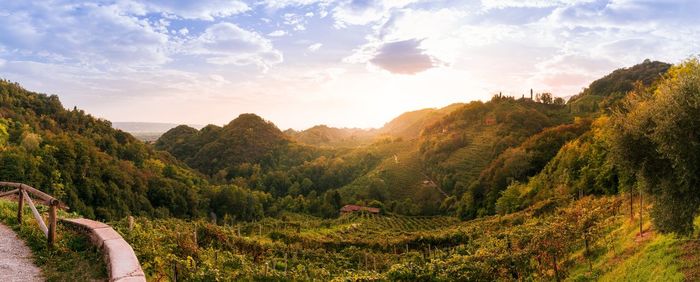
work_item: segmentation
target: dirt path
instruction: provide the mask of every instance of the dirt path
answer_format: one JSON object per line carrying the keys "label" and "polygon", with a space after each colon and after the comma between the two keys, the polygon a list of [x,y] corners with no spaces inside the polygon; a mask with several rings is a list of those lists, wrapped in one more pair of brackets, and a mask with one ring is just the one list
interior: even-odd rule
{"label": "dirt path", "polygon": [[0,281],[43,281],[41,270],[33,264],[31,251],[25,244],[11,229],[0,223]]}

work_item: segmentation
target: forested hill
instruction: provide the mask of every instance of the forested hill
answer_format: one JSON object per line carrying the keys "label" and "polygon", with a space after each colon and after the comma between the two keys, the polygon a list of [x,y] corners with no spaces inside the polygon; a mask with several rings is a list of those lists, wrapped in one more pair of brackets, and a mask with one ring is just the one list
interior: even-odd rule
{"label": "forested hill", "polygon": [[212,175],[225,168],[238,165],[245,162],[252,163],[261,163],[266,166],[270,166],[274,160],[272,155],[275,151],[282,150],[289,142],[287,136],[283,133],[272,123],[264,120],[255,114],[243,114],[223,127],[208,125],[199,131],[187,126],[179,126],[167,132],[156,142],[155,147],[161,150],[168,151],[189,165],[198,169],[204,173]]}
{"label": "forested hill", "polygon": [[378,133],[406,139],[412,139],[417,138],[425,127],[437,121],[446,115],[463,106],[465,104],[459,103],[455,103],[445,107],[437,109],[430,108],[414,111],[404,113],[393,119],[384,125],[382,128],[378,129]]}
{"label": "forested hill", "polygon": [[[512,182],[526,181],[540,172],[565,144],[581,136],[590,129],[592,118],[605,112],[615,99],[598,99],[595,107],[579,107],[583,97],[613,97],[620,91],[633,88],[638,78],[642,87],[651,85],[669,66],[664,63],[646,61],[640,65],[618,70],[596,81],[569,104],[549,93],[539,93],[532,99],[496,95],[490,101],[451,105],[441,109],[426,109],[405,113],[387,123],[383,128],[374,130],[346,129],[317,126],[301,132],[281,132],[272,124],[253,114],[244,114],[223,127],[210,125],[198,131],[185,125],[172,129],[156,142],[156,148],[167,151],[218,183],[233,183],[247,189],[263,191],[275,197],[294,197],[295,210],[328,215],[343,202],[381,206],[390,211],[406,214],[452,214],[466,219],[497,213],[497,201]],[[324,208],[303,205],[303,201],[313,200],[320,196],[326,202],[334,202]]]}
{"label": "forested hill", "polygon": [[[353,203],[385,207],[387,211],[410,215],[427,214],[457,215],[466,219],[517,209],[512,202],[506,207],[502,195],[517,195],[532,187],[512,185],[534,179],[546,179],[540,172],[558,173],[559,167],[552,167],[552,162],[565,162],[561,155],[573,149],[572,144],[588,145],[593,135],[590,129],[594,117],[609,112],[610,99],[598,99],[593,108],[577,108],[583,97],[611,97],[626,89],[635,89],[635,79],[642,79],[638,88],[651,87],[667,68],[667,64],[648,61],[634,67],[618,70],[592,84],[573,101],[567,104],[548,93],[539,93],[534,100],[496,95],[490,101],[451,105],[442,109],[427,109],[403,114],[372,133],[373,137],[350,146],[325,146],[348,137],[330,127],[318,126],[304,133],[285,134],[273,124],[254,114],[244,114],[222,127],[210,125],[199,130],[186,126],[176,127],[161,137],[153,147],[137,140],[127,133],[113,129],[108,121],[97,119],[77,109],[65,110],[56,97],[26,91],[16,84],[3,81],[0,129],[2,179],[30,183],[58,196],[70,206],[89,217],[114,218],[129,214],[188,217],[203,216],[214,210],[220,216],[228,215],[251,219],[284,211],[292,211],[332,217],[343,204]],[[617,191],[618,173],[610,169],[613,188],[596,188],[595,191]],[[519,198],[518,207],[536,199],[531,192],[527,199]],[[246,215],[236,214],[247,206]],[[241,196],[250,200],[237,202]],[[537,188],[539,194],[549,190]]]}
{"label": "forested hill", "polygon": [[326,125],[319,125],[300,131],[296,131],[292,129],[284,130],[286,134],[296,141],[305,144],[317,146],[336,147],[354,147],[368,145],[377,140],[385,137],[389,137],[407,139],[413,139],[418,138],[421,132],[426,126],[431,124],[453,111],[464,105],[460,103],[455,103],[439,109],[433,108],[428,108],[404,113],[393,119],[380,128],[365,129],[355,128],[340,128],[330,127]]}
{"label": "forested hill", "polygon": [[330,127],[326,125],[319,125],[300,131],[296,131],[292,129],[285,130],[285,133],[296,141],[305,144],[317,146],[344,147],[354,147],[369,144],[377,135],[377,130],[373,129],[347,128],[340,128]]}
{"label": "forested hill", "polygon": [[0,180],[27,183],[48,192],[66,203],[73,210],[86,216],[106,219],[122,217],[129,214],[144,215],[174,215],[184,217],[198,215],[197,187],[207,182],[197,174],[182,166],[168,154],[154,150],[127,133],[112,128],[109,121],[95,118],[79,109],[66,110],[55,95],[50,96],[27,91],[17,84],[2,80],[0,86]]}
{"label": "forested hill", "polygon": [[659,80],[662,76],[671,66],[667,63],[656,61],[644,60],[646,61],[628,68],[621,68],[593,82],[579,94],[572,97],[568,102],[569,106],[573,112],[579,114],[594,113],[609,110],[611,106],[616,106],[619,101],[635,88],[635,83],[641,83],[642,86],[647,87]]}
{"label": "forested hill", "polygon": [[[243,114],[222,127],[210,125],[199,130],[181,125],[164,134],[155,145],[148,145],[79,109],[65,110],[57,97],[27,91],[15,83],[0,80],[0,176],[1,180],[27,183],[48,192],[87,217],[116,220],[145,263],[145,271],[152,277],[166,277],[175,268],[192,281],[237,278],[291,279],[367,277],[376,280],[418,281],[429,280],[554,280],[566,277],[573,280],[647,280],[661,272],[679,274],[675,263],[680,246],[690,246],[682,236],[697,234],[700,200],[700,62],[695,57],[676,65],[647,61],[633,67],[617,70],[597,81],[569,102],[548,93],[538,93],[533,99],[496,95],[490,100],[406,113],[373,132],[373,137],[348,146],[346,132],[319,125],[305,133],[280,131],[275,125],[254,114]],[[356,213],[339,218],[339,209],[348,203],[380,208],[380,214]],[[139,215],[136,232],[130,232],[125,215]],[[649,273],[635,276],[639,268]]]}

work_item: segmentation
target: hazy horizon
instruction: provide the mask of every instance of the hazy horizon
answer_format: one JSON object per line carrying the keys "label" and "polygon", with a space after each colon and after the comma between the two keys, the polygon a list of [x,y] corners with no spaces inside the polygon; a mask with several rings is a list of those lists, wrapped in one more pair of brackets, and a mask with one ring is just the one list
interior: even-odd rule
{"label": "hazy horizon", "polygon": [[242,113],[255,113],[282,128],[304,129],[320,124],[338,127],[377,128],[404,112],[432,107],[439,108],[453,103],[488,99],[497,92],[518,97],[532,89],[562,97],[574,95],[594,80],[618,68],[631,66],[647,59],[676,63],[698,52],[698,20],[693,11],[700,11],[700,3],[692,1],[645,2],[621,0],[520,1],[500,0],[466,1],[379,0],[359,1],[299,0],[235,1],[210,0],[193,2],[111,0],[81,1],[62,0],[49,3],[33,2],[4,2],[0,11],[0,77],[18,82],[29,90],[58,95],[67,108],[78,107],[96,116],[114,121],[161,122],[183,124],[225,124]]}

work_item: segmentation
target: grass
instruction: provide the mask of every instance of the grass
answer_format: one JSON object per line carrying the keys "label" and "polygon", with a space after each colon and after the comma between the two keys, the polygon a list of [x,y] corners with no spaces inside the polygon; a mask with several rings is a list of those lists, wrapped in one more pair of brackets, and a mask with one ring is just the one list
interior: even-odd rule
{"label": "grass", "polygon": [[[657,234],[648,220],[643,224],[644,236],[639,236],[639,220],[630,221],[628,215],[620,215],[610,226],[611,230],[593,249],[593,268],[591,272],[583,256],[583,251],[573,254],[572,259],[580,262],[570,272],[567,280],[573,281],[697,281],[700,270],[696,257],[696,251],[700,249],[700,244],[693,240],[679,239],[675,234]],[[649,218],[647,213],[644,218]]]}
{"label": "grass", "polygon": [[493,151],[493,145],[496,144],[500,137],[496,134],[497,128],[494,126],[478,128],[467,132],[470,141],[468,145],[453,152],[441,165],[444,168],[454,171],[459,177],[460,181],[468,184],[479,178],[480,174],[496,156]]}
{"label": "grass", "polygon": [[[24,212],[22,225],[18,224],[16,217],[17,213],[17,203],[0,199],[0,221],[14,230],[32,251],[34,263],[41,268],[44,278],[48,281],[107,281],[107,274],[106,267],[102,258],[102,254],[91,245],[87,237],[60,224],[57,227],[57,240],[54,249],[49,249],[43,232],[39,229],[31,212],[26,208]],[[59,212],[58,217],[75,217],[74,214]],[[43,206],[36,206],[40,213],[44,213],[47,208]]]}
{"label": "grass", "polygon": [[684,281],[685,277],[681,271],[678,263],[678,259],[680,255],[679,245],[674,235],[658,234],[653,237],[642,248],[612,270],[601,277],[600,281]]}
{"label": "grass", "polygon": [[364,175],[356,179],[351,183],[339,189],[340,194],[346,199],[356,200],[359,195],[364,195],[368,194],[368,188],[373,179],[381,179],[385,187],[382,191],[383,195],[386,200],[395,200],[400,201],[406,199],[411,199],[414,201],[425,200],[423,199],[418,199],[416,195],[426,194],[430,194],[430,199],[437,199],[438,203],[442,196],[437,189],[431,188],[431,190],[423,191],[424,188],[423,181],[427,180],[422,169],[416,140],[404,140],[380,145],[373,148],[374,152],[383,158],[379,164]]}

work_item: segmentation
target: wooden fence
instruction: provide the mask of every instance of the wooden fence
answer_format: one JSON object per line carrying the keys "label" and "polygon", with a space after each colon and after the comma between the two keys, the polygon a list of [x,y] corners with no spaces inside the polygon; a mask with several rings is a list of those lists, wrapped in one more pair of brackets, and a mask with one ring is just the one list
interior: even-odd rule
{"label": "wooden fence", "polygon": [[[0,197],[2,197],[14,194],[18,194],[18,208],[17,219],[19,224],[21,225],[23,216],[24,202],[26,201],[30,208],[40,228],[46,236],[48,246],[52,248],[54,245],[56,237],[57,209],[59,201],[51,196],[35,188],[21,183],[5,182],[0,182],[0,186],[16,188],[16,189],[9,191],[0,193]],[[44,202],[49,207],[48,222],[49,220],[48,228],[40,214],[37,210],[29,194]]]}

